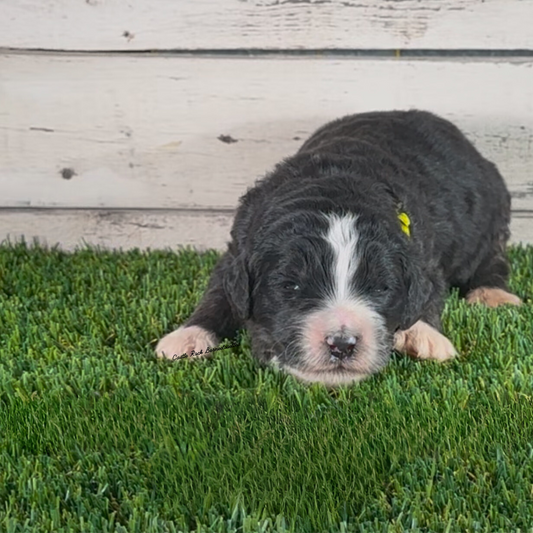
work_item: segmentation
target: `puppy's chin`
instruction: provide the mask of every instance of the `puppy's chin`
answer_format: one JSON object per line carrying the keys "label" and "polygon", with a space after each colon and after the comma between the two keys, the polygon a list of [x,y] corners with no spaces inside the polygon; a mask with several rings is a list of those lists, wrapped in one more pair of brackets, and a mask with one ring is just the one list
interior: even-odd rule
{"label": "puppy's chin", "polygon": [[350,371],[346,369],[339,369],[316,371],[285,366],[283,370],[305,383],[320,383],[328,387],[337,387],[335,386],[354,384],[370,377],[373,374],[363,374]]}

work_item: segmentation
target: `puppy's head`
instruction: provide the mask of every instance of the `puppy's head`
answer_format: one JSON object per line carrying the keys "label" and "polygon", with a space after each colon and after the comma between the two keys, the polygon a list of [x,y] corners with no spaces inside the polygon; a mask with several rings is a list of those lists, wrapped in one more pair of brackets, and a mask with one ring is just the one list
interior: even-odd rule
{"label": "puppy's head", "polygon": [[331,386],[358,381],[378,371],[386,365],[390,357],[393,335],[398,328],[407,329],[418,320],[429,295],[430,284],[410,254],[410,239],[398,228],[374,217],[344,213],[337,214],[307,211],[297,211],[280,216],[274,224],[265,224],[257,234],[246,252],[236,258],[225,280],[226,292],[235,309],[246,322],[251,335],[253,352],[261,361],[274,363],[303,381],[318,382]]}

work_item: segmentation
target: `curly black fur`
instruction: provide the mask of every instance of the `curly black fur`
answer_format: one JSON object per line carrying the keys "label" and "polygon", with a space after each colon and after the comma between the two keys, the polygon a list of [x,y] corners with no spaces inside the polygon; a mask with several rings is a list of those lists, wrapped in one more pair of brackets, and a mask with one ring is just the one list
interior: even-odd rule
{"label": "curly black fur", "polygon": [[[301,317],[320,306],[331,280],[331,251],[321,236],[328,230],[324,214],[357,215],[359,265],[352,283],[354,293],[365,297],[382,317],[387,329],[379,368],[387,362],[392,346],[392,335],[398,329],[405,330],[421,319],[440,331],[440,317],[446,292],[451,287],[458,287],[461,294],[482,286],[506,288],[509,271],[504,248],[509,237],[510,195],[496,166],[484,158],[453,124],[428,112],[414,111],[374,112],[348,116],[327,124],[312,135],[295,155],[280,163],[241,198],[227,250],[214,270],[206,293],[186,325],[199,325],[219,338],[232,337],[239,328],[246,326],[250,332],[255,356],[266,363],[276,356],[282,364],[298,365],[303,355],[296,341]],[[403,232],[398,220],[398,211],[408,212],[411,222],[411,237]]]}

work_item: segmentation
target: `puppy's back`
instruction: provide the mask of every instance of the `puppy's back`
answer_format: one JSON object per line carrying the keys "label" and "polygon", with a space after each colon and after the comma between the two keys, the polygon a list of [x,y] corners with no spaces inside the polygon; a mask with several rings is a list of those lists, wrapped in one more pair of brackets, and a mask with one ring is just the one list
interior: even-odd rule
{"label": "puppy's back", "polygon": [[398,173],[398,179],[405,185],[424,192],[429,197],[437,195],[452,202],[463,201],[470,205],[470,199],[465,200],[465,196],[500,198],[502,210],[510,203],[510,197],[504,182],[495,165],[483,157],[459,129],[451,122],[426,111],[411,110],[403,111],[371,112],[347,116],[331,122],[320,128],[305,142],[298,153],[331,154],[355,158],[373,158],[376,166],[380,164],[379,158],[396,162],[403,171]]}

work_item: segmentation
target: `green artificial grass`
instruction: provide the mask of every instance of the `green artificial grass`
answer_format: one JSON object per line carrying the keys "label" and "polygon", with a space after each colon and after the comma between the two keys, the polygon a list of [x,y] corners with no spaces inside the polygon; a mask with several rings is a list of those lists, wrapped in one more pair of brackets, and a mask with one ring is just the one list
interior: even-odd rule
{"label": "green artificial grass", "polygon": [[330,391],[316,384],[309,388],[276,370],[261,368],[251,357],[246,335],[239,347],[220,351],[210,360],[156,361],[152,351],[157,339],[191,314],[218,256],[213,252],[111,252],[86,249],[70,254],[34,246],[5,244],[0,249],[0,532],[50,532],[390,532],[533,531],[533,248],[512,248],[512,290],[526,300],[524,307],[491,310],[478,306],[470,307],[452,293],[443,314],[445,331],[462,355],[451,363],[416,362],[396,354],[382,374],[353,387]]}

